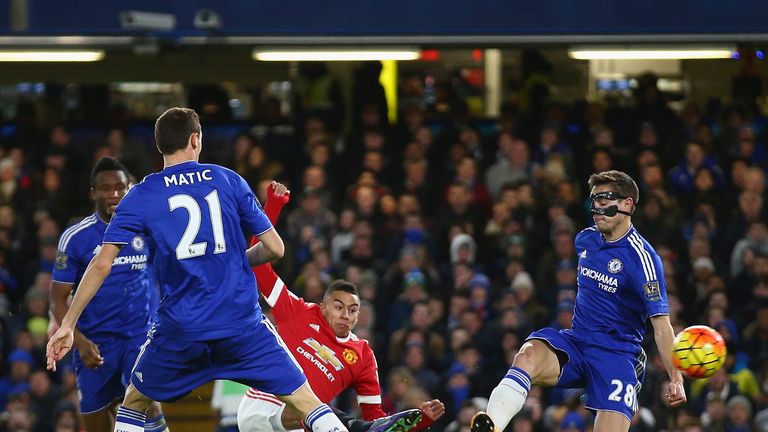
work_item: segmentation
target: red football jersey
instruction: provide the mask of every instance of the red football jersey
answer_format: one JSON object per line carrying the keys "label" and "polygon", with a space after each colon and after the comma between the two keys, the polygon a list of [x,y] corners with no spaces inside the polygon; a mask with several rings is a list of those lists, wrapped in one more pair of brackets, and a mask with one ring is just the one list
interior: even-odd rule
{"label": "red football jersey", "polygon": [[366,341],[359,339],[352,332],[347,338],[338,338],[323,316],[319,305],[306,302],[288,290],[284,283],[275,272],[270,263],[253,268],[260,291],[272,309],[278,333],[287,346],[290,353],[297,361],[303,370],[311,387],[321,401],[327,403],[348,387],[353,387],[357,394],[357,400],[367,421],[386,416],[381,407],[381,390],[378,377],[377,364],[372,350]]}

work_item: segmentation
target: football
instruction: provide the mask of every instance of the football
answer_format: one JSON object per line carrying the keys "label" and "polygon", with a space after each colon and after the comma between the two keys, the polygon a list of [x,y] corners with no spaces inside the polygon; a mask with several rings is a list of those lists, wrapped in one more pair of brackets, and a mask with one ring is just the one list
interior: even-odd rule
{"label": "football", "polygon": [[725,341],[717,331],[707,326],[697,325],[688,327],[680,332],[674,340],[672,349],[673,361],[674,365],[686,375],[691,378],[697,379],[709,377],[715,373],[725,362],[727,354]]}

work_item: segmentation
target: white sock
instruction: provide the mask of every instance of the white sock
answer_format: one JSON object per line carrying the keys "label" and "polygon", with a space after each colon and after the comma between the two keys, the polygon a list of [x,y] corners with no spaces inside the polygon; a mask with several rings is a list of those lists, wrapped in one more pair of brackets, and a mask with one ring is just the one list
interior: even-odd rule
{"label": "white sock", "polygon": [[144,413],[138,412],[122,406],[120,406],[117,413],[114,432],[144,432],[144,429],[146,417]]}
{"label": "white sock", "polygon": [[348,432],[345,426],[341,422],[328,405],[324,404],[321,404],[307,416],[305,422],[313,432]]}
{"label": "white sock", "polygon": [[488,405],[487,412],[496,427],[498,431],[503,431],[507,426],[511,420],[522,408],[526,399],[531,386],[531,380],[529,375],[524,371],[516,367],[512,367],[491,394]]}

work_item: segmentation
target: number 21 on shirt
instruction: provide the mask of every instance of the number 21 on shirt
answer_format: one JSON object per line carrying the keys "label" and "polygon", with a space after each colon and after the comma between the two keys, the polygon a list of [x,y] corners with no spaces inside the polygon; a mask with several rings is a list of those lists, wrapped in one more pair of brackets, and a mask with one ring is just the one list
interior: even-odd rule
{"label": "number 21 on shirt", "polygon": [[[200,229],[202,221],[202,215],[199,203],[192,196],[185,194],[177,194],[168,198],[169,208],[171,212],[179,208],[183,208],[187,210],[189,217],[188,222],[183,234],[176,247],[176,255],[178,260],[186,259],[204,255],[206,253],[208,241],[193,243]],[[220,203],[217,190],[214,190],[204,197],[209,207],[208,208],[215,247],[213,253],[218,254],[226,252],[226,243],[224,235]]]}

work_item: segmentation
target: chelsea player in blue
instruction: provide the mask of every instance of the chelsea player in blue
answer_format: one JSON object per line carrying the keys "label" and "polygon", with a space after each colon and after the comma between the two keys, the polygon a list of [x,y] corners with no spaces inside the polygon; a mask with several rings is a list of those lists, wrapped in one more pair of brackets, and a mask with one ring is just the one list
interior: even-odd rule
{"label": "chelsea player in blue", "polygon": [[[231,170],[215,165],[198,163],[203,135],[197,114],[189,108],[170,108],[155,123],[156,146],[163,156],[164,170],[147,177],[131,189],[118,206],[104,236],[102,247],[88,266],[60,328],[51,338],[47,347],[48,368],[55,369],[55,363],[72,348],[74,327],[82,312],[104,281],[121,249],[129,247],[136,235],[145,235],[153,248],[153,266],[156,270],[161,296],[156,318],[133,368],[131,380],[116,419],[115,432],[142,432],[147,408],[152,401],[174,401],[204,383],[218,379],[229,379],[277,395],[303,415],[309,428],[316,432],[347,431],[327,405],[321,403],[309,387],[303,374],[259,308],[257,287],[251,267],[283,257],[284,245],[246,182]],[[243,230],[258,236],[261,242],[247,250]]]}
{"label": "chelsea player in blue", "polygon": [[[132,368],[141,346],[146,339],[150,316],[156,306],[157,286],[147,269],[148,251],[143,237],[138,235],[132,239],[130,246],[122,249],[114,261],[110,275],[104,282],[103,287],[85,310],[74,333],[74,354],[73,358],[80,398],[80,408],[87,432],[107,432],[112,430],[114,423],[113,404],[122,397],[129,382]],[[92,170],[90,196],[95,205],[94,213],[65,230],[60,238],[57,257],[53,272],[50,302],[55,319],[60,323],[69,308],[68,301],[71,292],[81,278],[92,257],[99,251],[108,222],[129,187],[129,175],[126,168],[117,160],[106,157],[99,160]],[[158,403],[152,403],[144,430],[155,432],[166,430],[166,424]]]}
{"label": "chelsea player in blue", "polygon": [[637,398],[645,371],[645,354],[641,346],[648,316],[652,323],[655,342],[670,379],[666,393],[670,406],[678,406],[686,402],[682,374],[673,366],[671,352],[674,334],[670,323],[663,269],[660,258],[654,250],[632,226],[631,217],[639,198],[639,189],[631,177],[621,171],[608,171],[591,175],[589,180],[591,208],[595,225],[582,231],[576,236],[575,243],[578,259],[577,294],[572,329],[557,330],[546,328],[532,333],[518,352],[506,376],[493,391],[489,400],[487,413],[479,412],[471,422],[472,432],[502,431],[521,409],[532,385],[586,388],[586,406],[597,413],[594,428],[595,432],[629,431],[631,419],[637,409]]}

